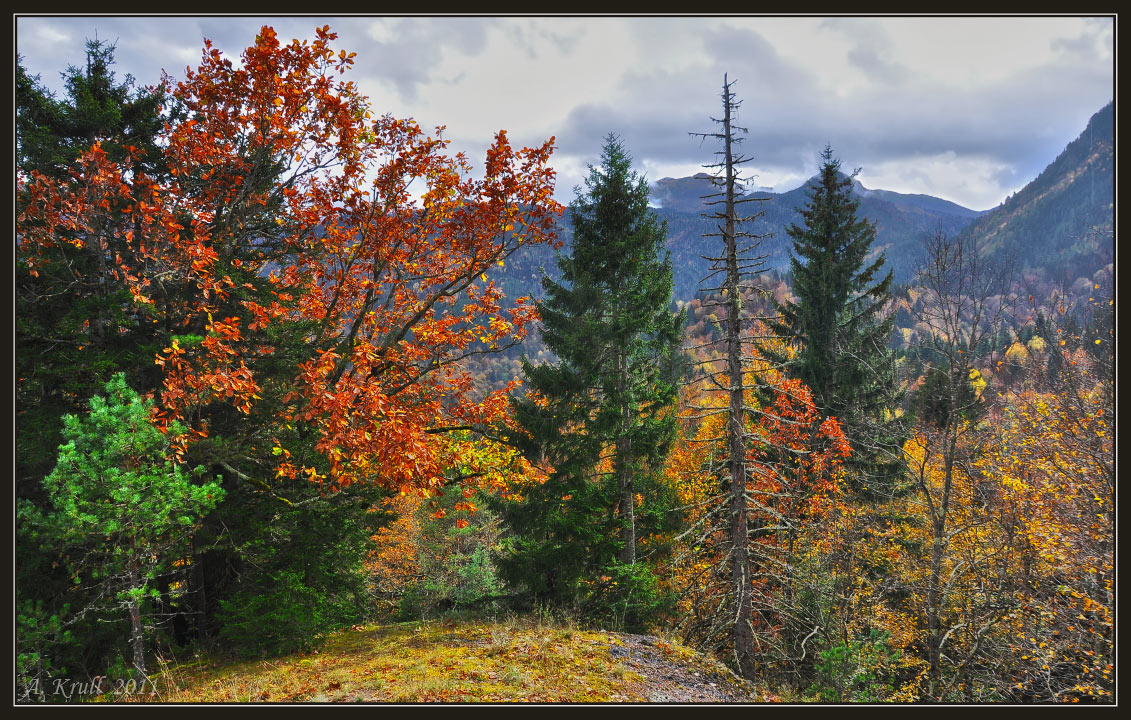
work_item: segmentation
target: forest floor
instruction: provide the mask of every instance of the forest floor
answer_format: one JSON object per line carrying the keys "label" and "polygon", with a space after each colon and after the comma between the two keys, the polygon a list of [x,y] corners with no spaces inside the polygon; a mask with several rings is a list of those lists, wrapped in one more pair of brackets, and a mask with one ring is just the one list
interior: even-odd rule
{"label": "forest floor", "polygon": [[325,702],[387,703],[446,702],[750,703],[762,700],[755,688],[712,659],[672,641],[657,637],[586,630],[519,620],[507,622],[431,621],[355,627],[332,634],[318,651],[267,660],[239,661],[201,657],[166,666],[156,679],[157,694],[135,699],[169,703],[204,702],[253,702],[276,703]]}

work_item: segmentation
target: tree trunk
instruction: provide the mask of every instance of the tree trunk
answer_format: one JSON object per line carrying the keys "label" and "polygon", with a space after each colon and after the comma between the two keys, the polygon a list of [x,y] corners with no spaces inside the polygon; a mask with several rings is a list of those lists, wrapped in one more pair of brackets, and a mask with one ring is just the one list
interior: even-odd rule
{"label": "tree trunk", "polygon": [[618,358],[618,390],[622,404],[621,428],[616,443],[616,460],[620,497],[621,537],[623,545],[620,551],[619,560],[622,564],[633,565],[636,561],[635,547],[636,541],[634,512],[635,498],[631,452],[631,438],[628,434],[631,428],[632,410],[625,398],[627,390],[627,359],[622,352]]}
{"label": "tree trunk", "polygon": [[[740,338],[741,314],[736,228],[735,189],[731,126],[731,104],[728,100],[725,104],[724,133],[726,172],[726,222],[724,234],[726,253],[727,329],[726,337],[730,403],[727,430],[731,508],[732,581],[735,597],[733,639],[738,668],[746,679],[754,679],[754,641],[752,621],[751,574],[749,549],[746,489],[745,406],[741,342]],[[729,91],[724,76],[724,100]]]}
{"label": "tree trunk", "polygon": [[[634,512],[635,496],[631,465],[627,464],[622,469],[619,481],[621,497],[620,501],[622,526],[621,535],[623,546],[620,551],[619,560],[622,564],[631,565],[636,563],[636,555],[635,551],[636,541]],[[627,438],[619,442],[627,449],[631,443]]]}
{"label": "tree trunk", "polygon": [[951,418],[946,426],[943,444],[944,478],[937,516],[932,518],[932,547],[927,592],[928,651],[929,673],[929,693],[932,699],[940,701],[942,688],[941,657],[942,625],[941,618],[943,601],[941,581],[943,560],[945,552],[947,521],[954,468],[957,452],[957,420]]}
{"label": "tree trunk", "polygon": [[939,700],[938,695],[941,685],[941,617],[941,570],[943,554],[943,534],[944,525],[940,518],[932,520],[933,533],[927,598],[928,661],[929,665],[928,682],[928,694],[934,700]]}
{"label": "tree trunk", "polygon": [[[131,644],[133,652],[133,665],[138,675],[137,680],[144,681],[147,676],[145,662],[144,630],[140,610],[140,601],[136,598],[131,597],[127,604],[131,621]],[[136,558],[132,561],[130,574],[131,584],[131,590],[139,588],[141,584],[140,573],[138,569],[138,563]]]}

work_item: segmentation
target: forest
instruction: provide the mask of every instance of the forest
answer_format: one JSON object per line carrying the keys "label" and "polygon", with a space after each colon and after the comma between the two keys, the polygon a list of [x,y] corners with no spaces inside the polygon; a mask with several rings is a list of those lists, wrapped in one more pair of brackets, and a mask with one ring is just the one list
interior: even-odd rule
{"label": "forest", "polygon": [[[555,202],[554,140],[517,148],[500,129],[478,162],[451,150],[443,134],[373,107],[349,75],[356,58],[327,26],[288,43],[265,25],[236,63],[205,41],[198,68],[149,88],[115,74],[115,45],[88,40],[84,66],[67,68],[60,98],[16,63],[15,442],[15,702],[77,702],[49,691],[58,678],[157,684],[172,663],[202,653],[239,660],[313,656],[333,634],[378,622],[553,617],[581,629],[676,638],[760,689],[766,701],[836,703],[1115,703],[1114,231],[1110,184],[1071,196],[1087,217],[1059,211],[1054,222],[1077,243],[1059,248],[1036,209],[1056,177],[968,225],[918,231],[912,256],[888,258],[831,146],[773,248],[789,265],[769,267],[763,196],[742,194],[743,164],[757,154],[758,138],[731,121],[742,100],[723,77],[719,106],[702,108],[704,228],[689,250],[704,273],[692,294],[679,296],[666,222],[650,203],[650,188],[621,139],[611,131],[568,207]],[[1110,155],[1071,145],[1059,162],[1112,172]],[[1025,246],[1072,268],[1066,282],[1013,248]],[[531,252],[554,259],[550,272],[536,271]]]}

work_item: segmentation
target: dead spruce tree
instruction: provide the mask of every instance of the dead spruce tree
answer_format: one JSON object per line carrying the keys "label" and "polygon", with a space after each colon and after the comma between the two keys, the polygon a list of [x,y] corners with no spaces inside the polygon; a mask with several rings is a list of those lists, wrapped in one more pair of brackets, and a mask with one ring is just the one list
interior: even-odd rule
{"label": "dead spruce tree", "polygon": [[[696,629],[696,635],[718,638],[729,637],[738,669],[747,678],[753,678],[755,665],[755,640],[753,627],[752,568],[749,541],[747,483],[748,478],[746,418],[749,410],[745,393],[744,371],[752,362],[742,347],[752,339],[743,337],[743,309],[743,292],[752,289],[751,277],[763,270],[766,256],[757,254],[763,237],[738,228],[763,215],[763,211],[740,217],[738,209],[741,204],[763,200],[741,196],[745,183],[738,167],[752,159],[742,155],[738,148],[747,130],[733,123],[740,104],[731,88],[735,84],[724,75],[722,96],[723,118],[711,118],[721,127],[718,132],[690,134],[694,137],[717,140],[723,146],[715,153],[719,161],[704,166],[714,171],[711,180],[715,192],[703,197],[711,211],[702,214],[716,222],[717,232],[705,233],[704,238],[722,238],[723,252],[716,256],[704,255],[711,265],[704,284],[721,281],[720,285],[703,289],[714,296],[703,304],[717,305],[724,311],[720,320],[723,335],[711,344],[721,344],[720,355],[707,361],[705,381],[709,391],[726,393],[728,401],[725,407],[695,406],[699,418],[725,412],[725,451],[713,470],[720,478],[725,500],[719,507],[721,513],[707,513],[704,522],[725,518],[730,520],[724,557],[729,567],[730,592],[725,595],[726,612],[716,613],[713,627]],[[710,533],[708,528],[693,528],[695,532]]]}

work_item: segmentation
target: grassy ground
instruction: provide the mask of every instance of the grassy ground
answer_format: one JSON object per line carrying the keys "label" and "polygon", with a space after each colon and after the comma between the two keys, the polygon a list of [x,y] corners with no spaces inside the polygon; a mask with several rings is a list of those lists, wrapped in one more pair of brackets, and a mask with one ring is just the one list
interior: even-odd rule
{"label": "grassy ground", "polygon": [[[158,694],[140,699],[162,702],[555,702],[622,702],[645,701],[643,678],[620,661],[613,650],[625,642],[615,634],[522,621],[484,623],[435,621],[359,627],[334,634],[316,653],[294,655],[270,660],[238,661],[201,658],[166,668],[156,680]],[[676,661],[683,661],[690,651],[664,640],[655,645]]]}

